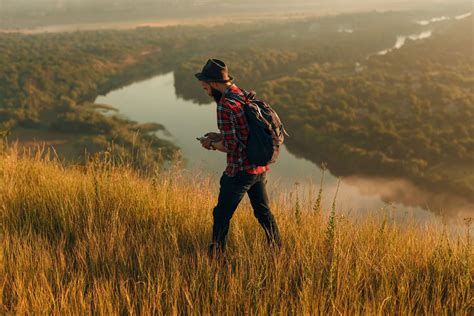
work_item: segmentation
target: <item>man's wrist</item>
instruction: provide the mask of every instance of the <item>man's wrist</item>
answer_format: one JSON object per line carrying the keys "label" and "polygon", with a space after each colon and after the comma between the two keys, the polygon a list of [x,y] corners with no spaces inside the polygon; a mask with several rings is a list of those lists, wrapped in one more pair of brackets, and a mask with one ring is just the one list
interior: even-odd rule
{"label": "man's wrist", "polygon": [[217,149],[213,146],[214,141],[211,141],[209,147],[213,150]]}

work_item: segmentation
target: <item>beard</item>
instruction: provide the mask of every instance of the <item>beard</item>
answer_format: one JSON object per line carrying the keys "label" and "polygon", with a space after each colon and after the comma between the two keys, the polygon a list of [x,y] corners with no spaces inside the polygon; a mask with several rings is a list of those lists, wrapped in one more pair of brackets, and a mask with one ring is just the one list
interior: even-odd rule
{"label": "beard", "polygon": [[222,98],[222,92],[211,87],[211,94],[216,103],[219,103],[221,98]]}

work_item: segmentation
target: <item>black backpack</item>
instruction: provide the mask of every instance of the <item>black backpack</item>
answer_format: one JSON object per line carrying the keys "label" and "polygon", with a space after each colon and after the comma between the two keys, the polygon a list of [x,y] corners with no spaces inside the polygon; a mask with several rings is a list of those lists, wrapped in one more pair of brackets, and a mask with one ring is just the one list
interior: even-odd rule
{"label": "black backpack", "polygon": [[247,145],[247,156],[251,164],[258,166],[265,166],[276,161],[280,151],[280,147],[284,141],[284,135],[289,136],[284,127],[278,115],[268,104],[261,100],[255,98],[255,92],[248,92],[244,91],[245,99],[237,94],[231,94],[229,97],[243,104],[245,114],[249,128],[249,133]]}

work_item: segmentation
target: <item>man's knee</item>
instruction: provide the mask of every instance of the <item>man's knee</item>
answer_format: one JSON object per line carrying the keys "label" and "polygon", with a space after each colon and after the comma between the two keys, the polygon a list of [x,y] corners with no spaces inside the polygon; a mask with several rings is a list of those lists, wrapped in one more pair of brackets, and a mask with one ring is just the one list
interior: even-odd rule
{"label": "man's knee", "polygon": [[257,207],[254,207],[254,216],[258,219],[265,219],[271,217],[272,215],[271,211],[268,206],[263,206],[261,205]]}
{"label": "man's knee", "polygon": [[227,211],[223,208],[218,205],[213,209],[213,217],[215,222],[225,222],[230,221],[232,215]]}

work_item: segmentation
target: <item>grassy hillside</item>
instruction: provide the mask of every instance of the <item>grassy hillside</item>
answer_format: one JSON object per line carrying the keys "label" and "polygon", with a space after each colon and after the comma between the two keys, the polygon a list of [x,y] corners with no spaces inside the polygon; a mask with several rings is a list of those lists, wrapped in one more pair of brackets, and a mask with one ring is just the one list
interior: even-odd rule
{"label": "grassy hillside", "polygon": [[379,220],[367,218],[357,224],[342,215],[342,211],[334,207],[329,216],[327,210],[320,210],[316,201],[297,203],[291,195],[271,196],[273,210],[281,228],[284,246],[280,253],[271,253],[265,249],[264,237],[247,202],[240,206],[232,223],[227,261],[210,262],[205,253],[211,233],[211,210],[217,198],[216,179],[187,174],[178,167],[141,176],[125,164],[118,165],[107,159],[93,159],[85,166],[63,166],[58,162],[40,155],[28,158],[11,150],[0,155],[0,313],[110,314],[140,313],[169,314],[184,313],[307,314],[321,313],[336,314],[450,314],[467,315],[472,313],[473,254],[469,234],[459,237],[450,237],[437,226],[419,226],[411,222],[398,227],[389,216]]}

